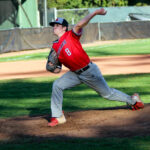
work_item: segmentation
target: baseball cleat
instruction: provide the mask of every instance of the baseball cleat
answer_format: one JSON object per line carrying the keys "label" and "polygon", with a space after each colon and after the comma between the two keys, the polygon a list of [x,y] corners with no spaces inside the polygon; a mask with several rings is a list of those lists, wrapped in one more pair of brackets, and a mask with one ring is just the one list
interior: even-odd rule
{"label": "baseball cleat", "polygon": [[57,118],[53,117],[51,118],[51,122],[48,123],[48,126],[52,127],[56,126],[60,124],[62,124],[66,122],[66,119],[64,115],[60,116],[62,117]]}
{"label": "baseball cleat", "polygon": [[140,95],[136,93],[132,95],[132,100],[136,101],[136,103],[135,104],[131,106],[132,110],[136,110],[143,109],[144,108],[144,104],[141,100],[139,96]]}

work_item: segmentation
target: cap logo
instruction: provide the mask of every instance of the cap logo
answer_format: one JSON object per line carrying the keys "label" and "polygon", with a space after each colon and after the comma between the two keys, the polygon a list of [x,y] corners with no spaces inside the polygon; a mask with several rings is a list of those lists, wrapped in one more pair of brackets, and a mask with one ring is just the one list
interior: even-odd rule
{"label": "cap logo", "polygon": [[58,18],[55,20],[58,21]]}

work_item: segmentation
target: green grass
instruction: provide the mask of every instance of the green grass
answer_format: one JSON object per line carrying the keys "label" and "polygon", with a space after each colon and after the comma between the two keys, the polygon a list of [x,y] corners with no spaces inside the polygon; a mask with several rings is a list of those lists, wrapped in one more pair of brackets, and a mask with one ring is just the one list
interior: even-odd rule
{"label": "green grass", "polygon": [[16,56],[4,57],[0,58],[0,62],[5,62],[14,61],[29,60],[43,59],[47,59],[47,57],[49,53],[50,52],[41,52],[39,53],[27,54]]}
{"label": "green grass", "polygon": [[[4,118],[11,117],[27,115],[31,116],[36,115],[47,114],[51,111],[49,109],[49,105],[51,94],[51,89],[54,78],[47,78],[42,78],[24,79],[8,80],[0,81],[0,118]],[[94,91],[85,85],[83,84],[68,90],[64,90],[64,94],[63,109],[66,111],[73,111],[82,110],[95,109],[125,105],[125,103],[113,101],[106,100],[101,97]],[[105,76],[105,78],[110,87],[115,88],[131,95],[135,92],[140,93],[142,99],[145,103],[149,103],[150,101],[149,85],[150,81],[150,74],[134,74],[130,75],[119,75]]]}
{"label": "green grass", "polygon": [[[84,48],[90,57],[91,56],[108,56],[125,55],[133,55],[146,54],[150,54],[150,39],[137,39],[139,40],[129,41],[125,42],[116,44],[110,44],[98,46],[92,47],[86,47]],[[6,57],[0,58],[0,62],[14,61],[25,60],[42,59],[46,59],[47,55],[48,57],[49,52],[41,52],[39,53],[29,54],[19,55],[21,56],[16,56]]]}
{"label": "green grass", "polygon": [[[49,106],[50,104],[51,91],[52,83],[56,78],[48,78],[42,78],[21,79],[11,80],[6,80],[0,81],[0,118],[4,118],[20,116],[28,115],[29,116],[49,114],[50,112]],[[41,150],[69,150],[67,149],[76,150],[138,150],[150,150],[150,136],[135,137],[123,138],[108,138],[98,139],[78,138],[74,138],[68,137],[68,140],[64,137],[57,137],[53,139],[46,137],[39,137],[35,136],[21,137],[20,135],[20,139],[4,141],[0,141],[0,150],[32,150],[36,149]],[[126,104],[119,102],[106,100],[101,97],[94,91],[85,85],[81,85],[64,91],[64,96],[63,109],[66,111],[73,111],[95,109],[120,106]],[[146,103],[150,103],[150,95],[149,88],[150,78],[150,74],[134,74],[130,75],[114,75],[104,76],[109,86],[120,90],[130,95],[136,92],[140,93],[142,100]],[[138,54],[149,54],[150,44],[150,39],[145,39],[143,40],[137,40],[124,43],[116,44],[109,44],[104,46],[100,46],[85,48],[87,52],[90,56],[131,55]],[[24,55],[11,57],[0,58],[0,62],[22,60],[41,59],[45,59],[49,53],[44,52],[42,53],[37,53],[28,55]]]}
{"label": "green grass", "polygon": [[148,137],[143,137],[123,138],[113,138],[93,139],[82,139],[78,138],[74,139],[74,138],[67,139],[63,138],[59,139],[54,139],[35,137],[30,137],[23,139],[15,141],[7,142],[0,142],[0,144],[1,150],[45,150],[89,150],[133,150],[149,150],[150,148],[150,136],[146,136]]}
{"label": "green grass", "polygon": [[[0,81],[0,118],[15,117],[15,116],[30,115],[28,116],[49,114],[49,102],[50,100],[52,83],[56,78],[32,78],[30,79],[24,79],[8,80]],[[48,137],[44,137],[34,136],[22,137],[20,134],[20,139],[13,139],[6,141],[0,141],[0,150],[32,150],[36,149],[41,150],[69,150],[67,149],[76,150],[131,150],[150,150],[150,136],[135,137],[121,138],[89,138],[91,139],[85,138],[61,137],[53,137],[52,139]],[[84,85],[80,85],[78,86],[64,91],[64,102],[63,107],[65,111],[72,111],[92,109],[96,109],[110,107],[120,106],[125,104],[118,102],[105,100],[99,96],[96,92]],[[140,93],[142,98],[145,103],[150,103],[150,95],[149,88],[150,78],[150,74],[134,74],[130,75],[113,75],[105,76],[105,78],[110,87],[116,88],[131,95],[135,91]]]}
{"label": "green grass", "polygon": [[146,54],[150,54],[150,39],[139,39],[141,40],[129,41],[117,44],[112,44],[99,46],[88,48],[86,49],[88,54],[88,55],[93,56],[109,56],[126,55],[133,55]]}

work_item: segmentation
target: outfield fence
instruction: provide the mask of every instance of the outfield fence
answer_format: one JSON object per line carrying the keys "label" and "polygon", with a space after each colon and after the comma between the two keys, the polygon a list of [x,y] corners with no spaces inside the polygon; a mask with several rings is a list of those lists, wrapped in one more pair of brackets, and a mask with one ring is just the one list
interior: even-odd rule
{"label": "outfield fence", "polygon": [[[104,23],[92,23],[87,25],[84,29],[83,34],[81,38],[81,43],[89,43],[100,40],[109,40],[130,39],[150,38],[150,21],[133,21],[131,22],[124,22]],[[46,27],[42,28],[33,28],[23,29],[17,28],[9,30],[1,30],[0,33],[0,53],[4,53],[8,52],[25,50],[30,49],[34,49],[45,48],[50,47],[52,43],[56,38],[53,34],[52,28],[50,27]],[[72,27],[73,26],[68,27],[71,29]]]}

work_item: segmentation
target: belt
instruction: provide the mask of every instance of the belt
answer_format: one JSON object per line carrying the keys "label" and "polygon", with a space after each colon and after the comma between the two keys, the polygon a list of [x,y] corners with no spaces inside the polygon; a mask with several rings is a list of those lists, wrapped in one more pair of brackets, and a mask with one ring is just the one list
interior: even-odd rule
{"label": "belt", "polygon": [[80,74],[90,68],[90,64],[92,64],[92,63],[91,61],[88,65],[83,68],[82,68],[79,70],[75,71],[75,73],[80,75]]}

